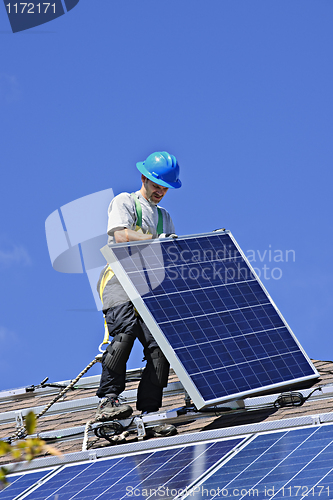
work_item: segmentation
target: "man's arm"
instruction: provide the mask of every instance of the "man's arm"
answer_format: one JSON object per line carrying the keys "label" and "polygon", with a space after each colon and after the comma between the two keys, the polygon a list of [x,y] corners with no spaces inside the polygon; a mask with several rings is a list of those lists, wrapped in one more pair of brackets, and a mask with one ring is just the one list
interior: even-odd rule
{"label": "man's arm", "polygon": [[126,228],[124,229],[114,231],[114,236],[116,244],[117,243],[121,243],[131,241],[136,241],[149,240],[153,238],[154,237],[150,234],[145,234],[129,229]]}

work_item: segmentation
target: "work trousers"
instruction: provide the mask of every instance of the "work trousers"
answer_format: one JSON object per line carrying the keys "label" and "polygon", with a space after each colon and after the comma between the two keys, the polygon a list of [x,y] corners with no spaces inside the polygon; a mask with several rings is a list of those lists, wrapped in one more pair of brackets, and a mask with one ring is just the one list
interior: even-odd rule
{"label": "work trousers", "polygon": [[[155,350],[159,348],[157,343],[140,316],[135,311],[131,301],[127,303],[113,307],[104,312],[109,332],[112,337],[118,334],[126,334],[138,339],[143,346],[146,363],[138,389],[136,408],[140,411],[157,411],[162,405],[162,398],[163,388],[159,382],[155,370],[151,357]],[[102,359],[102,372],[99,389],[96,394],[101,398],[111,394],[118,396],[125,389],[126,369],[120,374],[108,368],[105,363],[106,352]]]}

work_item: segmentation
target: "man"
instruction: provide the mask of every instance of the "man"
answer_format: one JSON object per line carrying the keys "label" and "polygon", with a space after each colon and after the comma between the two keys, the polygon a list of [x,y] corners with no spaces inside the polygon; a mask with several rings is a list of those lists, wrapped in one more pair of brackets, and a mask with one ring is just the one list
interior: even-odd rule
{"label": "man", "polygon": [[[126,364],[134,342],[137,337],[143,346],[147,363],[138,388],[137,409],[143,413],[157,412],[162,404],[163,387],[167,385],[169,365],[157,343],[130,301],[110,267],[106,266],[102,272],[97,287],[102,301],[106,327],[113,338],[102,357],[102,374],[97,396],[101,398],[96,414],[96,420],[108,420],[116,418],[126,418],[133,412],[131,406],[119,403],[118,396],[125,388]],[[145,162],[136,163],[141,174],[142,188],[135,193],[121,193],[112,200],[109,208],[108,229],[108,244],[147,240],[168,236],[177,237],[174,233],[175,229],[169,213],[158,204],[169,189],[182,187],[179,178],[179,166],[175,157],[165,152],[157,152],[149,155]]]}

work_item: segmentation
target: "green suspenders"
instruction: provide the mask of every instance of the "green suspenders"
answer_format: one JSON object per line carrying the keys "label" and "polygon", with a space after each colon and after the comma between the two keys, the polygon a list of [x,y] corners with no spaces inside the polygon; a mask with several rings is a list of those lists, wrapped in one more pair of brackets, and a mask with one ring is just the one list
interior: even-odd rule
{"label": "green suspenders", "polygon": [[[137,226],[142,227],[142,207],[140,202],[136,194],[134,193],[130,193],[133,198],[135,202],[137,215]],[[157,233],[159,235],[163,233],[163,215],[161,210],[158,206],[157,208],[158,212],[158,216]]]}

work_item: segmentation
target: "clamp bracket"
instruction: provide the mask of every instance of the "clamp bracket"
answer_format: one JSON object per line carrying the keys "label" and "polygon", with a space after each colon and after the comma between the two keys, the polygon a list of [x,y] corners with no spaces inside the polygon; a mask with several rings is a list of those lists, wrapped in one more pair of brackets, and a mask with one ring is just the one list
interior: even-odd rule
{"label": "clamp bracket", "polygon": [[136,425],[137,429],[137,434],[138,440],[143,440],[146,436],[146,432],[144,424],[142,418],[141,418],[138,416],[134,418],[134,424]]}

